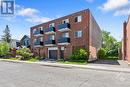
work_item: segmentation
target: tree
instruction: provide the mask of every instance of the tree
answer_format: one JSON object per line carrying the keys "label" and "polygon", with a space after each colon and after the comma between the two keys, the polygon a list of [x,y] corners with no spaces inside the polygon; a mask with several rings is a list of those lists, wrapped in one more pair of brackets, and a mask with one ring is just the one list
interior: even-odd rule
{"label": "tree", "polygon": [[105,48],[108,52],[108,50],[112,50],[110,49],[115,45],[113,44],[117,43],[117,41],[114,37],[109,34],[111,33],[103,30],[102,31],[102,37],[103,43],[102,44],[103,48]]}
{"label": "tree", "polygon": [[4,31],[3,30],[4,35],[2,36],[2,40],[7,42],[10,43],[11,41],[11,37],[10,30],[8,25],[6,25],[6,27]]}
{"label": "tree", "polygon": [[6,42],[0,42],[0,56],[7,56],[5,55],[9,54],[10,47],[8,43]]}
{"label": "tree", "polygon": [[29,50],[31,49],[26,48],[22,48],[20,49],[19,49],[16,51],[18,55],[22,56],[21,59],[22,60],[26,60],[30,58],[32,55],[33,57],[33,53]]}
{"label": "tree", "polygon": [[111,34],[110,36],[110,32],[109,32],[102,30],[102,37],[103,41],[102,46],[107,52],[106,55],[109,56],[118,56],[119,55],[119,51],[118,53],[119,49],[121,49],[121,42],[118,42]]}
{"label": "tree", "polygon": [[98,50],[97,55],[97,57],[101,59],[101,58],[105,58],[106,56],[106,50],[104,48],[100,48],[102,49]]}

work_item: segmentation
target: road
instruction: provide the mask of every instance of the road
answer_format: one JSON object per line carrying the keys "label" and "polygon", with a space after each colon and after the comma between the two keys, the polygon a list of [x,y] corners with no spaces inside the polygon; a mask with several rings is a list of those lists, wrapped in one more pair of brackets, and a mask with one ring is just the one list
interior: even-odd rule
{"label": "road", "polygon": [[72,68],[54,67],[45,66],[37,64],[16,63],[10,62],[4,62],[0,61],[0,87],[130,87],[130,73],[115,72],[109,71],[92,70],[88,69]]}

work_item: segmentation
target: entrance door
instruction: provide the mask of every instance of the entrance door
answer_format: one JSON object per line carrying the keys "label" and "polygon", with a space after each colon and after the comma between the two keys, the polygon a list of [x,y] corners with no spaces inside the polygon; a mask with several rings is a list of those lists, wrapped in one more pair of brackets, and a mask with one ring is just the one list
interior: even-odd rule
{"label": "entrance door", "polygon": [[56,50],[49,50],[49,59],[56,60],[57,60],[57,56],[58,58],[57,53],[59,51]]}
{"label": "entrance door", "polygon": [[60,56],[63,60],[64,58],[64,50],[61,50],[60,52]]}

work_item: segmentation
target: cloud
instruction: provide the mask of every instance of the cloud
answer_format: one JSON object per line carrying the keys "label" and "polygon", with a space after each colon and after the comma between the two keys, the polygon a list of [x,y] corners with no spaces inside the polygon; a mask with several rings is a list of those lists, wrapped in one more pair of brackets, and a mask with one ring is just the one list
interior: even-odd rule
{"label": "cloud", "polygon": [[31,17],[26,19],[26,21],[36,23],[43,23],[51,20],[51,18],[44,17],[34,16],[36,17]]}
{"label": "cloud", "polygon": [[129,4],[123,7],[121,7],[121,8],[116,10],[114,14],[114,16],[117,16],[128,15],[130,14],[130,2]]}
{"label": "cloud", "polygon": [[94,2],[94,0],[85,0],[90,3]]}
{"label": "cloud", "polygon": [[129,3],[129,0],[106,0],[108,1],[101,6],[99,8],[106,11],[114,10],[126,5]]}
{"label": "cloud", "polygon": [[18,5],[14,6],[16,7],[16,16],[24,17],[25,19],[25,21],[33,23],[41,23],[46,22],[51,20],[51,18],[41,16],[40,13],[41,12],[37,9],[31,8],[26,8],[23,6]]}
{"label": "cloud", "polygon": [[130,14],[130,1],[128,0],[107,0],[107,2],[106,2],[99,7],[99,9],[101,9],[103,11],[108,11],[106,12],[110,11],[114,11],[114,16],[126,15]]}
{"label": "cloud", "polygon": [[38,12],[38,10],[37,9],[29,8],[24,8],[20,10],[19,10],[17,14],[17,15],[22,16],[28,16],[28,17],[36,15]]}

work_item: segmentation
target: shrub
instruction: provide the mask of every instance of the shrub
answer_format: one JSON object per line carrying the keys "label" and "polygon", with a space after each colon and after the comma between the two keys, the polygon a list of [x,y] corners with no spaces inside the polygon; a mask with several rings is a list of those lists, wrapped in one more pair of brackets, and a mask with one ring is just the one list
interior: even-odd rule
{"label": "shrub", "polygon": [[9,43],[5,42],[0,42],[0,56],[7,56],[9,53],[10,48]]}
{"label": "shrub", "polygon": [[70,57],[71,60],[87,60],[89,55],[89,51],[85,49],[83,49],[79,48],[81,49],[76,49]]}
{"label": "shrub", "polygon": [[104,58],[106,55],[106,50],[103,48],[102,48],[98,51],[97,56],[99,58]]}
{"label": "shrub", "polygon": [[106,53],[107,56],[117,56],[118,57],[119,56],[118,49],[113,49],[115,50],[111,50]]}
{"label": "shrub", "polygon": [[21,59],[22,60],[27,60],[34,55],[32,54],[34,53],[31,53],[30,49],[26,48],[22,48],[16,51],[18,55],[22,56]]}

